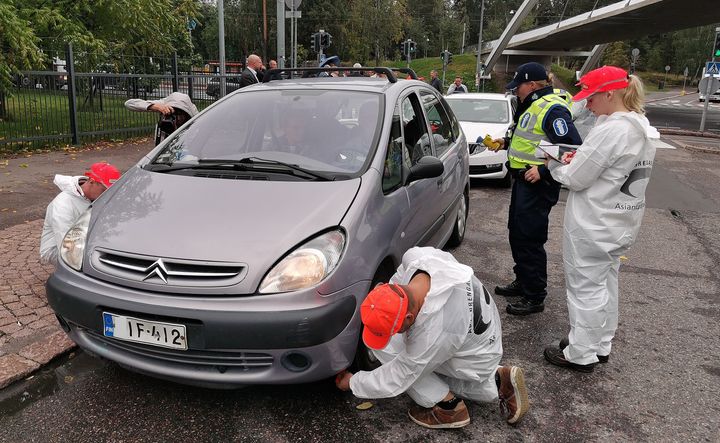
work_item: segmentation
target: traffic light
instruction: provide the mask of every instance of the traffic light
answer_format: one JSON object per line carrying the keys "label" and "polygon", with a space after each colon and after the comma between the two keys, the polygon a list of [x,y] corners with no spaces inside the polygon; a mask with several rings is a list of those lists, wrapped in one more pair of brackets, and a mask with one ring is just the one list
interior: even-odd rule
{"label": "traffic light", "polygon": [[410,40],[411,41],[408,41],[409,46],[409,50],[410,54],[414,54],[416,51],[416,44],[414,41]]}
{"label": "traffic light", "polygon": [[332,43],[332,35],[326,32],[322,32],[320,35],[320,46],[324,49],[329,47]]}
{"label": "traffic light", "polygon": [[318,33],[313,33],[311,37],[311,47],[313,52],[319,52],[320,48],[320,34]]}
{"label": "traffic light", "polygon": [[447,64],[451,64],[452,63],[453,55],[451,52],[447,51]]}
{"label": "traffic light", "polygon": [[720,32],[716,32],[715,41],[713,52],[713,57],[720,58]]}
{"label": "traffic light", "polygon": [[450,51],[446,50],[444,50],[441,54],[441,61],[442,59],[444,65],[448,65],[448,64],[452,63],[452,54]]}

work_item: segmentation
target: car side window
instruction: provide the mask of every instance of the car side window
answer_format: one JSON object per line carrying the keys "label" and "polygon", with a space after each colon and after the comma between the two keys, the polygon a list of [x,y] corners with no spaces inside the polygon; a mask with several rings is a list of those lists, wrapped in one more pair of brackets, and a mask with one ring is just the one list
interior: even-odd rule
{"label": "car side window", "polygon": [[459,122],[456,117],[446,100],[442,100],[443,109],[445,110],[450,120],[452,129],[453,137],[454,142],[459,138],[461,134],[461,130]]}
{"label": "car side window", "polygon": [[401,127],[401,112],[399,106],[396,106],[393,114],[387,151],[383,173],[382,184],[382,189],[385,194],[389,193],[398,188],[402,185],[403,157],[403,137]]}
{"label": "car side window", "polygon": [[427,117],[429,121],[433,137],[435,143],[436,155],[439,157],[445,154],[449,149],[451,144],[454,139],[450,119],[439,100],[435,95],[428,91],[419,91]]}
{"label": "car side window", "polygon": [[423,112],[416,94],[410,94],[402,100],[402,116],[403,136],[406,152],[410,160],[410,166],[414,165],[424,156],[433,155],[426,124],[423,117]]}

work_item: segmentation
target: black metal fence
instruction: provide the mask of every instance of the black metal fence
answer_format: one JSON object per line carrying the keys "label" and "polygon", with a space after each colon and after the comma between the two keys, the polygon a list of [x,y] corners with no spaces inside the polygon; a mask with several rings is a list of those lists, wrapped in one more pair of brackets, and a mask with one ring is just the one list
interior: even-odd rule
{"label": "black metal fence", "polygon": [[[134,112],[124,108],[124,102],[132,97],[155,101],[177,91],[188,94],[200,111],[220,97],[220,75],[210,72],[179,71],[177,57],[170,58],[171,62],[166,68],[158,68],[162,73],[153,74],[98,72],[75,72],[72,48],[67,48],[65,71],[26,71],[16,77],[13,89],[7,94],[0,93],[0,151],[11,151],[66,144],[80,144],[103,139],[113,140],[152,134],[159,115],[151,112]],[[236,89],[240,73],[225,74],[226,94]]]}

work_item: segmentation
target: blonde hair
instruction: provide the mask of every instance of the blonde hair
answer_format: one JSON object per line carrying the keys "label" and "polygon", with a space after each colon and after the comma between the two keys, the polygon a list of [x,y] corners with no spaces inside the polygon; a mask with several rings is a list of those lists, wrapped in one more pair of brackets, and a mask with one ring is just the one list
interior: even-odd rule
{"label": "blonde hair", "polygon": [[642,80],[637,75],[628,75],[629,83],[627,87],[621,91],[621,96],[623,104],[628,110],[641,114],[645,114],[644,103],[645,94]]}
{"label": "blonde hair", "polygon": [[548,75],[548,85],[550,85],[555,86],[557,82],[556,80],[556,76],[551,72],[549,72]]}

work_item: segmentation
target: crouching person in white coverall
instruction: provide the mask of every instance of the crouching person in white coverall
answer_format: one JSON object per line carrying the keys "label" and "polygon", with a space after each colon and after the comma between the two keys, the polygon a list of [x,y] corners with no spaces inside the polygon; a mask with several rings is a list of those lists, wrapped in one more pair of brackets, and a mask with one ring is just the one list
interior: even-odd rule
{"label": "crouching person in white coverall", "polygon": [[93,164],[84,176],[73,176],[55,175],[54,183],[61,191],[47,207],[41,238],[40,251],[41,262],[56,264],[62,245],[63,239],[70,228],[77,222],[79,217],[90,207],[91,203],[120,178],[120,173],[116,167],[102,162]]}
{"label": "crouching person in white coverall", "polygon": [[597,362],[607,362],[611,349],[611,343],[618,325],[618,274],[621,256],[636,240],[645,208],[645,190],[649,180],[655,154],[654,140],[659,139],[659,134],[648,122],[643,109],[643,87],[640,79],[620,68],[606,66],[590,72],[581,78],[579,84],[583,88],[573,100],[587,99],[587,107],[598,117],[595,125],[573,156],[563,156],[563,164],[553,161],[547,163],[554,179],[569,188],[564,220],[563,254],[570,325],[569,336],[560,341],[560,347],[547,347],[543,355],[552,364],[584,372],[591,372]]}
{"label": "crouching person in white coverall", "polygon": [[462,399],[484,402],[500,400],[501,408],[508,423],[516,423],[528,410],[528,400],[522,368],[498,365],[502,356],[502,334],[499,316],[494,301],[468,266],[458,263],[451,254],[432,248],[416,248],[409,249],[403,257],[402,264],[387,284],[378,285],[370,292],[360,308],[364,328],[362,339],[383,365],[371,372],[341,373],[336,379],[337,388],[351,391],[358,398],[389,398],[405,392],[418,404],[409,411],[410,418],[419,425],[430,428],[458,428],[468,425],[470,420],[467,408]]}

